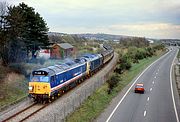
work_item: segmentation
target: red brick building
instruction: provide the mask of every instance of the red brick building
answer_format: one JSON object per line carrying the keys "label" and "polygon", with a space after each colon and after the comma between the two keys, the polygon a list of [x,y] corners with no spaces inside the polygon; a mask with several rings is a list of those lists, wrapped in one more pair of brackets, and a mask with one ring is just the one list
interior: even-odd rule
{"label": "red brick building", "polygon": [[52,45],[51,49],[50,58],[55,59],[61,59],[72,56],[74,53],[74,47],[68,43],[62,43],[60,44],[56,44]]}

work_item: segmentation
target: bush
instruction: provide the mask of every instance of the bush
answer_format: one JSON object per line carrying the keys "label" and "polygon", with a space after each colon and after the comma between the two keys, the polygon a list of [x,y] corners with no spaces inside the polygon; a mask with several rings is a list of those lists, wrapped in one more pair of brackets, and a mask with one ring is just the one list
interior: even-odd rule
{"label": "bush", "polygon": [[139,48],[136,53],[135,56],[137,59],[137,60],[141,60],[147,57],[146,54],[146,52],[144,48]]}
{"label": "bush", "polygon": [[165,49],[165,46],[161,44],[153,46],[154,49],[157,50],[161,50]]}
{"label": "bush", "polygon": [[152,57],[154,55],[155,51],[153,48],[149,47],[148,47],[144,50],[146,50],[146,53],[147,57]]}
{"label": "bush", "polygon": [[108,86],[108,94],[110,94],[114,87],[116,87],[118,84],[120,80],[121,82],[121,78],[119,74],[115,73],[114,72],[108,81],[107,80]]}
{"label": "bush", "polygon": [[6,76],[6,74],[10,73],[11,72],[12,72],[10,68],[9,67],[5,67],[1,65],[0,66],[0,70],[1,68],[0,73],[0,84]]}
{"label": "bush", "polygon": [[130,66],[132,66],[130,61],[127,61],[125,64],[125,69],[128,70],[132,67]]}
{"label": "bush", "polygon": [[120,73],[118,74],[122,74],[124,70],[129,70],[131,67],[131,63],[127,54],[123,55],[123,56],[119,58],[119,62],[117,63],[119,63],[115,70],[115,72]]}
{"label": "bush", "polygon": [[28,76],[26,75],[28,75],[25,67],[24,64],[16,63],[12,63],[14,64],[10,64],[9,67],[14,71],[17,73],[22,74],[26,77]]}

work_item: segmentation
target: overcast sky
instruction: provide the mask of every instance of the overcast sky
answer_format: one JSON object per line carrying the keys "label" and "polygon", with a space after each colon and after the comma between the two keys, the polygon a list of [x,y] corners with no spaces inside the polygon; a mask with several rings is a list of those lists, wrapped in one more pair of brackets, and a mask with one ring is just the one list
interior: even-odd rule
{"label": "overcast sky", "polygon": [[149,37],[156,38],[180,38],[180,0],[6,0],[9,4],[16,5],[21,2],[23,2],[29,6],[33,7],[37,12],[41,14],[41,15],[47,23],[50,30],[54,32],[69,33],[105,33],[122,35],[139,36]]}

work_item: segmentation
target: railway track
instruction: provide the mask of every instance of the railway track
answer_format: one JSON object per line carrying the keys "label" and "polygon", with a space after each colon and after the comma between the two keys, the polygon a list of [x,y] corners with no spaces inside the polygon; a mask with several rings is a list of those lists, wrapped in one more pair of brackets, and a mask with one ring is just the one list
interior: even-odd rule
{"label": "railway track", "polygon": [[43,104],[33,103],[33,104],[18,112],[3,120],[2,122],[22,122],[26,120],[30,117],[37,113],[39,111],[46,107],[48,104]]}
{"label": "railway track", "polygon": [[[26,120],[37,113],[41,110],[46,107],[50,104],[52,104],[55,100],[56,102],[56,99],[68,93],[70,92],[65,92],[61,94],[61,96],[57,97],[56,97],[50,102],[45,104],[39,103],[34,103],[31,105],[30,105],[22,110],[21,110],[18,112],[10,116],[2,121],[3,122],[22,122]],[[74,88],[71,88],[67,91],[70,91]],[[89,78],[90,77],[86,78],[89,79]],[[79,84],[76,85],[79,86]],[[84,82],[86,79],[83,81]]]}

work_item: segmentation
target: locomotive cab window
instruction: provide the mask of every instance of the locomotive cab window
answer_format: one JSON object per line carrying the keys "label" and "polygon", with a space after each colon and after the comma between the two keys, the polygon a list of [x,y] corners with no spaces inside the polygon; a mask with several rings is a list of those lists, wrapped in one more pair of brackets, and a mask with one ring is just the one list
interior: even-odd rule
{"label": "locomotive cab window", "polygon": [[45,76],[35,76],[33,77],[32,77],[30,81],[33,82],[49,82],[49,77]]}
{"label": "locomotive cab window", "polygon": [[41,76],[40,78],[40,82],[49,82],[49,77]]}

